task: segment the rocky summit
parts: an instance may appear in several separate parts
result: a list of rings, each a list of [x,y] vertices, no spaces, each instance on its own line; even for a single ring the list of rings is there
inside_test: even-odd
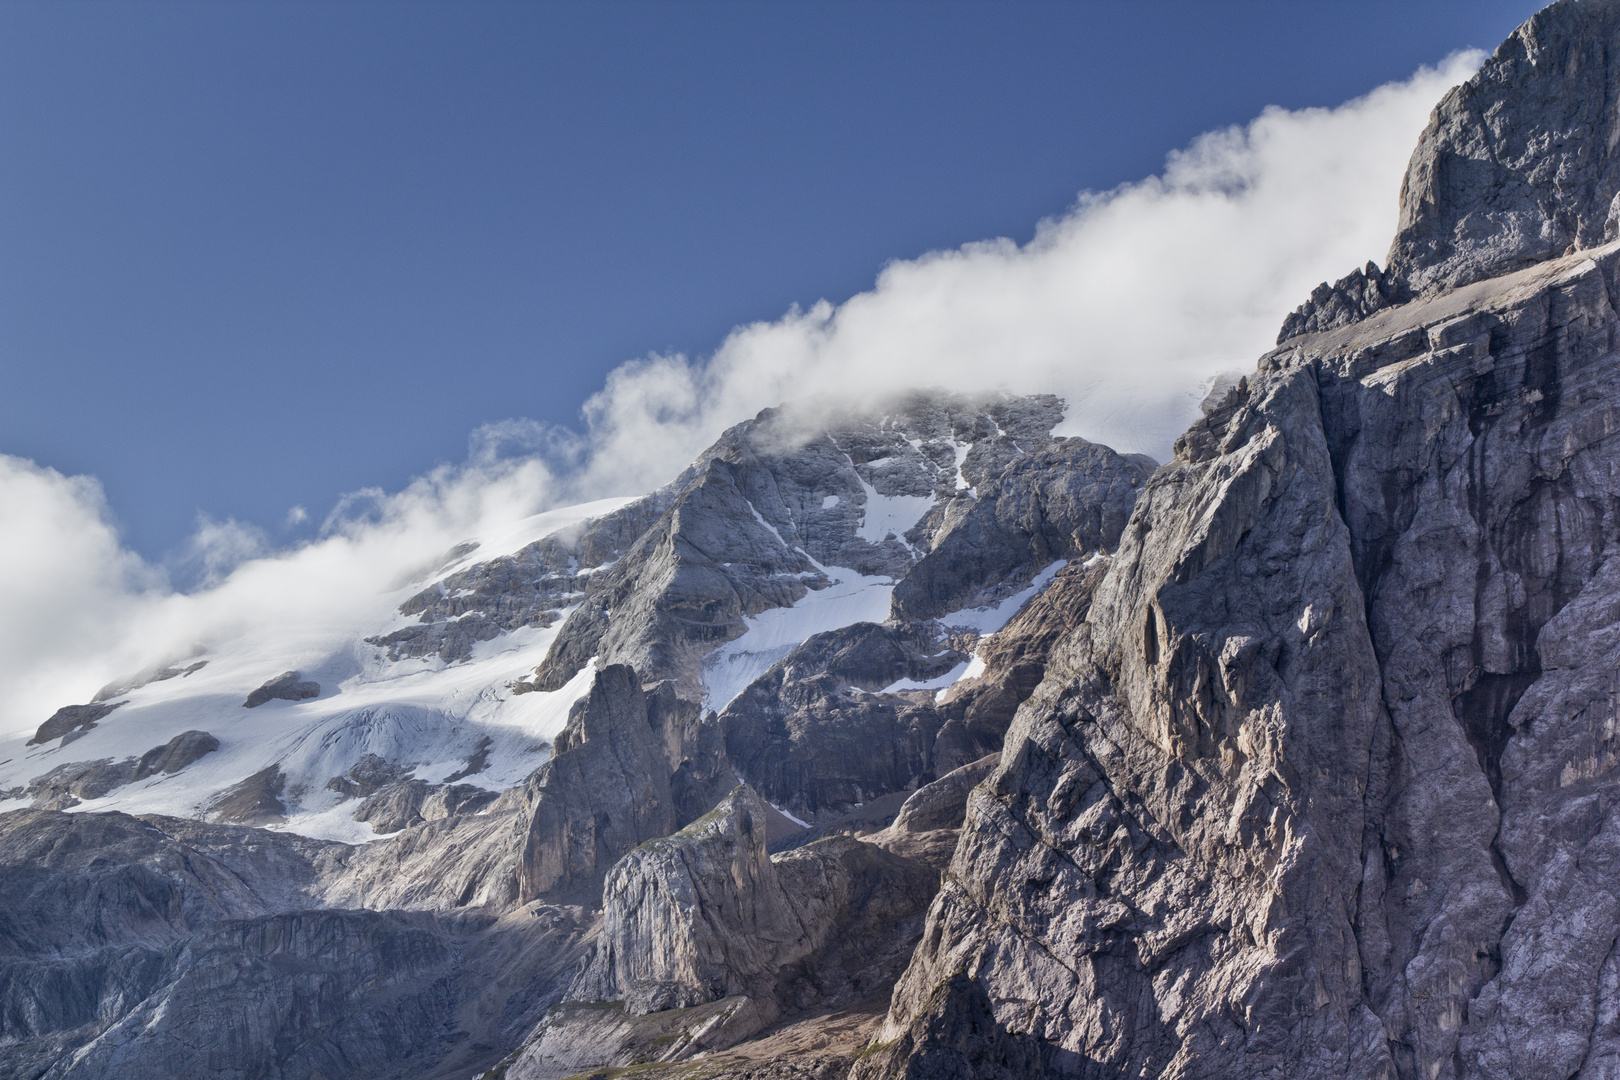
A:
[[[789,404],[738,424],[659,492],[540,516],[509,536],[470,538],[382,599],[374,620],[324,659],[197,650],[62,706],[0,760],[0,1078],[732,1078],[736,1080],[995,1080],[1030,1077],[1435,1080],[1620,1077],[1620,223],[1620,1],[1561,0],[1529,20],[1437,108],[1411,159],[1390,257],[1315,290],[1249,374],[1213,395],[1164,465],[1055,432],[1065,408],[1056,398],[926,392],[854,408]]]

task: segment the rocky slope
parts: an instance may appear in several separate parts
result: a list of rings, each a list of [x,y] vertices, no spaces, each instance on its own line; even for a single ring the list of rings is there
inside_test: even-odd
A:
[[[1143,493],[1087,620],[1058,647],[1041,686],[1017,716],[995,776],[975,793],[948,878],[863,1075],[1590,1077],[1610,1075],[1620,1045],[1613,1017],[1617,932],[1609,851],[1614,824],[1615,608],[1617,343],[1620,245],[1601,246],[1613,186],[1606,163],[1620,73],[1607,65],[1620,5],[1565,0],[1532,19],[1468,83],[1443,100],[1414,157],[1391,271],[1416,298],[1286,342],[1185,437]]]
[[[1620,255],[1611,133],[1620,128],[1620,1],[1561,0],[1526,24],[1438,108],[1412,159],[1391,257],[1314,291],[1250,375],[1214,396],[1164,467],[1051,433],[1062,411],[1055,399],[922,395],[858,411],[785,406],[737,426],[659,493],[557,516],[450,551],[344,647],[365,663],[209,652],[169,659],[51,717],[3,762],[11,813],[0,814],[0,1078],[140,1076],[560,1079],[569,1075],[844,1080],[965,1077],[1594,1078],[1620,1075],[1620,633]],[[252,743],[222,717],[246,716],[282,737]],[[186,814],[153,814],[155,793],[177,791]],[[409,698],[413,679],[462,694]]]

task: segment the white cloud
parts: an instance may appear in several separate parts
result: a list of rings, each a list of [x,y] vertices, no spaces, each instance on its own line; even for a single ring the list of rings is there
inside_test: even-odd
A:
[[[31,729],[59,705],[87,700],[101,684],[169,656],[246,635],[295,666],[297,653],[339,646],[378,594],[464,538],[566,501],[642,492],[666,481],[726,427],[783,401],[859,391],[862,398],[920,386],[1057,392],[1071,401],[1066,430],[1161,458],[1191,416],[1199,383],[1214,372],[1248,367],[1271,343],[1282,319],[1315,285],[1382,256],[1395,229],[1399,186],[1406,160],[1434,102],[1482,59],[1470,52],[1334,109],[1269,110],[1244,127],[1207,134],[1170,158],[1162,175],[1105,193],[1085,193],[1068,212],[1043,223],[1028,244],[991,240],[888,265],[870,292],[736,329],[707,360],[655,355],[620,366],[586,405],[583,435],[510,419],[474,432],[465,465],[438,469],[395,494],[369,489],[347,495],[326,519],[317,539],[277,553],[257,529],[203,519],[191,549],[206,585],[183,595],[119,544],[98,483],[0,455],[0,732]],[[288,526],[307,516],[294,507]]]
[[[1475,50],[1333,109],[1269,110],[1247,125],[1206,134],[1169,157],[1163,174],[1104,193],[1085,192],[1067,213],[1041,223],[1031,243],[991,240],[888,265],[872,290],[835,306],[824,301],[776,320],[738,327],[707,362],[659,355],[621,367],[585,408],[590,431],[584,466],[572,478],[579,493],[641,490],[665,478],[669,461],[689,458],[726,426],[778,402],[859,389],[862,396],[923,386],[1058,392],[1071,403],[1064,430],[1162,460],[1194,414],[1199,383],[1220,370],[1248,369],[1271,346],[1283,319],[1320,281],[1335,280],[1370,259],[1381,261],[1396,228],[1400,184],[1409,155],[1438,97],[1477,68],[1484,56]]]

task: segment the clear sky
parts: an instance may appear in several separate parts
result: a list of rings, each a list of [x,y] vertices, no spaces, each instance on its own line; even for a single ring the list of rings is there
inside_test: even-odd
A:
[[[474,427],[513,416],[569,425],[612,367],[653,351],[711,352],[734,325],[865,290],[886,261],[999,235],[1023,241],[1078,193],[1148,176],[1197,133],[1251,119],[1266,106],[1334,105],[1466,46],[1491,48],[1538,5],[1494,0],[1413,2],[815,3],[23,3],[0,3],[0,452],[101,479],[129,546],[152,560],[176,551],[201,514],[256,523],[281,542],[310,534],[341,493],[374,484],[391,491],[440,462],[461,460]],[[304,525],[283,524],[295,504],[311,512]]]

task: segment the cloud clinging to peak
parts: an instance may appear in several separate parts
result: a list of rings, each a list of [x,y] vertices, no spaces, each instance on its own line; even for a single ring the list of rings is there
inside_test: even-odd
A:
[[[472,433],[467,462],[437,469],[395,493],[369,488],[344,497],[312,540],[282,551],[258,528],[203,519],[186,555],[205,584],[184,594],[120,544],[99,483],[0,455],[0,733],[33,728],[57,706],[87,700],[102,683],[194,646],[250,637],[266,652],[317,649],[352,634],[352,619],[381,592],[464,538],[561,503],[644,492],[670,479],[726,427],[785,400],[858,394],[861,401],[918,387],[1058,393],[1070,403],[1063,431],[1162,459],[1195,412],[1200,386],[1216,372],[1249,368],[1269,347],[1284,316],[1316,286],[1384,254],[1396,226],[1398,192],[1407,159],[1435,101],[1483,59],[1469,52],[1333,109],[1267,110],[1247,125],[1209,133],[1169,156],[1162,174],[1109,191],[1083,193],[1069,210],[1041,223],[1029,243],[993,239],[888,264],[870,290],[836,305],[824,301],[737,329],[707,358],[653,355],[621,365],[584,407],[583,431],[558,430],[520,419],[495,422]],[[306,520],[297,506],[285,526]]]

